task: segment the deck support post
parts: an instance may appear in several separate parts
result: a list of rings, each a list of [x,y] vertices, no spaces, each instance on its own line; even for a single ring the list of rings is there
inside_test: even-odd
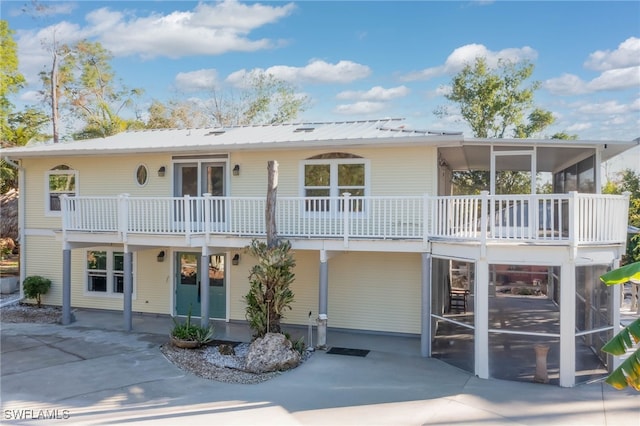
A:
[[[63,250],[63,263],[62,308],[62,325],[69,325],[71,322],[71,249],[66,246]]]
[[[575,384],[575,350],[576,346],[575,335],[575,287],[576,267],[575,262],[572,258],[562,264],[561,270],[559,288],[560,286],[560,361],[559,384],[562,387],[573,387]]]
[[[132,331],[132,304],[133,282],[133,254],[125,246],[123,272],[123,302],[124,324],[125,331]]]
[[[476,270],[475,277],[476,281],[474,298],[475,326],[475,367],[476,375],[480,378],[485,379],[489,379],[489,296],[489,264],[486,257],[482,257],[476,261]]]
[[[421,294],[422,302],[421,343],[421,356],[428,357],[431,355],[431,342],[432,338],[431,333],[431,284],[432,279],[431,268],[431,263],[432,259],[430,253],[421,253],[421,264],[422,274],[421,278],[422,296]]]
[[[209,327],[209,299],[210,282],[209,271],[209,255],[207,249],[203,248],[200,265],[200,281],[199,285],[200,289],[201,318],[201,326],[207,328]]]
[[[320,250],[320,257],[319,282],[319,312],[317,324],[317,347],[320,349],[326,349],[327,324],[328,320],[327,312],[328,308],[328,258],[325,250]]]

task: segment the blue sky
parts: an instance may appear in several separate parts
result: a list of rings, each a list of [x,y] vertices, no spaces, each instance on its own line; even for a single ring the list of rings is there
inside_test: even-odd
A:
[[[530,61],[535,65],[533,79],[542,83],[535,97],[536,105],[554,112],[557,121],[540,138],[562,130],[585,139],[634,139],[640,136],[640,1],[536,2],[508,1],[378,1],[220,2],[164,1],[110,1],[42,2],[48,13],[36,18],[21,11],[29,1],[2,1],[2,19],[8,20],[19,48],[20,69],[30,84],[13,100],[17,105],[37,102],[38,72],[50,64],[50,57],[41,45],[55,33],[58,42],[73,42],[83,38],[100,42],[114,54],[113,68],[126,85],[146,90],[137,107],[144,111],[152,99],[162,100],[196,98],[206,101],[212,87],[232,89],[246,72],[267,71],[288,82],[312,100],[309,109],[302,114],[301,121],[334,121],[398,117],[406,117],[408,126],[420,129],[463,131],[472,136],[455,112],[444,120],[433,115],[434,108],[447,104],[444,95],[453,75],[480,54],[493,64],[498,58]]]

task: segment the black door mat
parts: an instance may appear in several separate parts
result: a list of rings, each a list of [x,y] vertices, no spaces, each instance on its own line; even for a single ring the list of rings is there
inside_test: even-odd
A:
[[[326,352],[329,354],[346,355],[350,356],[365,357],[369,352],[369,350],[357,349],[346,348],[336,347],[332,347]]]

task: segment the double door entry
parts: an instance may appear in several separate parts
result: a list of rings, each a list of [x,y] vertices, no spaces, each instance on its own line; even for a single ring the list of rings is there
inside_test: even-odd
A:
[[[201,276],[201,265],[202,257],[200,253],[184,252],[177,252],[176,257],[176,315],[187,316],[190,312],[193,317],[201,317],[201,299],[203,280]],[[226,319],[226,297],[225,254],[208,256],[209,290],[209,314],[210,318]]]

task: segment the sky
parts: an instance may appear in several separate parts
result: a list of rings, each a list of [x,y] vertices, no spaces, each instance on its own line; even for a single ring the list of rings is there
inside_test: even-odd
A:
[[[246,74],[257,71],[268,72],[292,85],[298,94],[307,96],[310,102],[297,121],[343,121],[387,118],[405,118],[407,128],[461,132],[473,136],[454,107],[445,97],[453,76],[480,55],[492,66],[500,59],[516,62],[528,61],[535,66],[531,80],[541,83],[535,95],[535,105],[552,112],[557,121],[537,137],[547,137],[561,131],[589,140],[631,140],[640,137],[640,1],[304,1],[290,2],[278,1],[244,2],[229,0],[212,2],[174,1],[110,1],[40,2],[40,13],[34,14],[30,0],[0,2],[0,17],[8,22],[18,46],[19,66],[28,83],[12,101],[16,106],[40,103],[38,73],[50,66],[51,56],[44,47],[54,36],[59,43],[72,43],[82,39],[98,41],[113,54],[112,66],[124,85],[145,90],[135,108],[144,112],[152,100],[195,99],[206,101],[214,89],[236,91]],[[640,150],[634,150],[630,165],[640,167]],[[447,105],[450,115],[438,118],[433,111]]]

